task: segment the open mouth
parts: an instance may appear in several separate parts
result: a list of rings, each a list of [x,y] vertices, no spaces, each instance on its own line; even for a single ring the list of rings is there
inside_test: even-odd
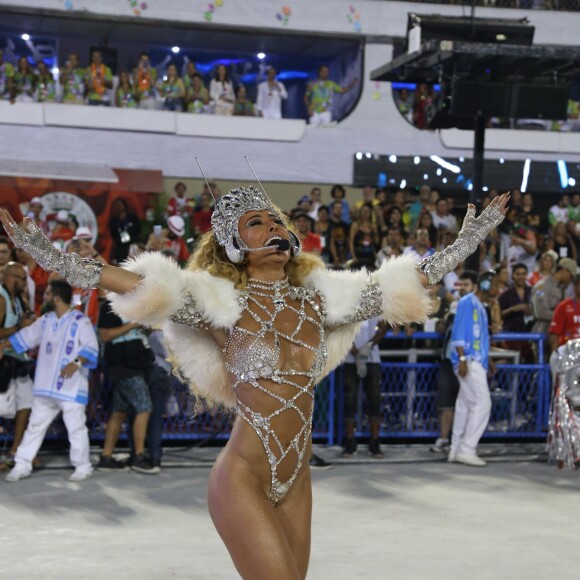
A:
[[[271,246],[273,247],[278,246],[278,243],[283,240],[282,239],[280,236],[274,236],[267,241],[266,246]]]

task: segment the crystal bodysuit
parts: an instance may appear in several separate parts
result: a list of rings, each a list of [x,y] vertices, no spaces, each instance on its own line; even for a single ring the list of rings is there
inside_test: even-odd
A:
[[[311,434],[314,400],[314,387],[325,366],[327,357],[324,333],[325,305],[323,298],[313,289],[289,286],[287,280],[272,283],[250,280],[246,291],[241,294],[240,301],[243,311],[239,321],[229,336],[224,348],[227,369],[232,375],[238,415],[251,426],[262,442],[271,471],[270,499],[275,505],[285,497],[300,470]]]

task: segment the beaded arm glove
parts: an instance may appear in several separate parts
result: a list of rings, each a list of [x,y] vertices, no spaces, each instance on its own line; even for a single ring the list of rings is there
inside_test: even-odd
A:
[[[496,206],[488,206],[479,217],[475,219],[475,207],[470,207],[467,211],[463,225],[456,241],[445,249],[423,260],[418,264],[419,270],[427,276],[430,286],[442,279],[444,275],[453,270],[462,261],[475,252],[479,244],[486,239],[487,235],[503,221],[505,216]]]
[[[46,271],[54,271],[61,275],[70,284],[75,287],[84,289],[97,288],[100,280],[101,271],[104,265],[99,261],[92,259],[84,259],[79,255],[75,253],[66,254],[54,247],[52,243],[35,223],[29,222],[26,228],[13,224],[13,232],[10,236],[15,245],[29,253],[38,264]]]

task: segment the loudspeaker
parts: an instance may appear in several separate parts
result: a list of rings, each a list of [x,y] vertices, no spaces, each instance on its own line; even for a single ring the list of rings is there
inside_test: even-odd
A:
[[[467,81],[457,80],[449,87],[442,87],[442,97],[440,101],[444,106],[438,106],[437,110],[428,115],[430,129],[452,127],[465,128],[465,123],[460,120],[467,118],[472,119],[477,116],[528,119],[566,119],[569,94],[569,89],[565,86],[550,86]]]
[[[552,120],[567,118],[567,111],[569,95],[569,91],[568,87],[562,86],[542,86],[517,84],[513,86],[510,105],[510,112],[507,116],[514,118],[536,118]]]
[[[511,86],[506,83],[455,81],[452,86],[452,95],[450,112],[457,115],[474,117],[481,115],[488,117],[510,117],[510,109]]]

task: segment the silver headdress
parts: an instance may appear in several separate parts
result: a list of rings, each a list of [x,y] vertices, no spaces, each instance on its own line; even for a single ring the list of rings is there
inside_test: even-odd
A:
[[[224,247],[229,259],[235,263],[240,263],[243,259],[243,251],[247,246],[239,234],[238,223],[242,215],[250,211],[268,211],[277,216],[278,212],[268,197],[263,193],[253,187],[240,187],[233,189],[216,203],[211,219],[212,229],[219,244]]]
[[[218,200],[214,196],[215,206],[211,219],[212,229],[219,245],[225,248],[228,257],[232,263],[241,263],[248,248],[239,233],[238,222],[245,213],[252,211],[268,211],[282,220],[282,216],[279,209],[275,207],[265,191],[255,172],[256,178],[262,189],[261,191],[251,186],[245,187],[240,187],[233,189]],[[296,235],[289,231],[291,252],[294,257],[298,256],[301,250],[300,242]],[[208,188],[213,197],[213,193],[197,157],[196,160],[205,179]],[[252,165],[245,158],[253,172]]]

